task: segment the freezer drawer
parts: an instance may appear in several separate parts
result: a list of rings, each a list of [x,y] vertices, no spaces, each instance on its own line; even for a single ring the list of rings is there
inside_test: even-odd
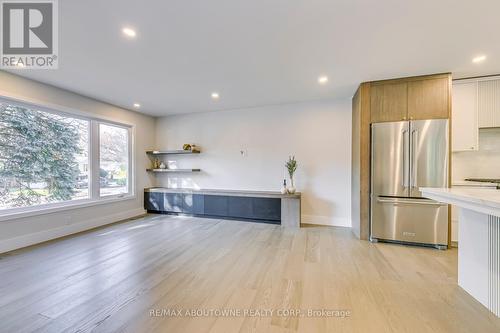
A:
[[[431,200],[425,199],[415,199],[393,198],[376,196],[372,198],[371,235],[372,239],[388,240],[406,242],[439,245],[447,245],[448,241],[448,205]]]

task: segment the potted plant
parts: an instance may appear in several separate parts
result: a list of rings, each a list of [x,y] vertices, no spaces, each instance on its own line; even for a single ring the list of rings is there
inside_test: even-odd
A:
[[[285,165],[288,171],[288,172],[290,179],[290,187],[288,188],[288,192],[291,194],[295,193],[296,190],[295,185],[294,179],[294,175],[297,169],[297,161],[295,160],[295,156],[290,156],[288,161],[287,161]]]

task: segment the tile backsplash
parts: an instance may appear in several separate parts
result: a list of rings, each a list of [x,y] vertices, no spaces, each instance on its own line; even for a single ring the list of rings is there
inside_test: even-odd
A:
[[[480,129],[479,134],[479,151],[467,152],[456,152],[452,154],[452,177],[454,181],[464,180],[466,178],[495,178],[500,179],[500,128],[490,128],[486,129]]]

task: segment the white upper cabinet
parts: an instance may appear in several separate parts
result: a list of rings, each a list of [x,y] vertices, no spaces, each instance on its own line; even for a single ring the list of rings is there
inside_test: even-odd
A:
[[[479,149],[478,140],[479,133],[478,118],[478,82],[462,81],[454,81],[452,89],[452,151],[473,151]]]
[[[479,127],[483,128],[500,127],[500,79],[489,79],[491,80],[478,81],[478,98],[479,120]]]

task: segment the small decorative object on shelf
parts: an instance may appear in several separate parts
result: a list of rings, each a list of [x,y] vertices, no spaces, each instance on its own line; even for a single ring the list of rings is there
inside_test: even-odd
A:
[[[152,164],[152,169],[159,169],[160,167],[161,162],[160,161],[158,158],[154,158],[156,159],[153,159]]]
[[[164,162],[161,162],[159,166],[159,169],[166,169],[167,168]]]
[[[200,152],[200,149],[194,144],[184,144],[183,146],[183,150],[198,153]]]
[[[288,187],[288,193],[293,194],[294,194],[296,190],[294,180],[294,175],[297,169],[297,161],[295,160],[295,156],[290,156],[288,161],[287,161],[285,165],[288,171],[288,172],[290,179],[290,187]]]
[[[288,192],[286,184],[286,179],[283,180],[283,185],[281,189],[281,194],[287,194]]]

